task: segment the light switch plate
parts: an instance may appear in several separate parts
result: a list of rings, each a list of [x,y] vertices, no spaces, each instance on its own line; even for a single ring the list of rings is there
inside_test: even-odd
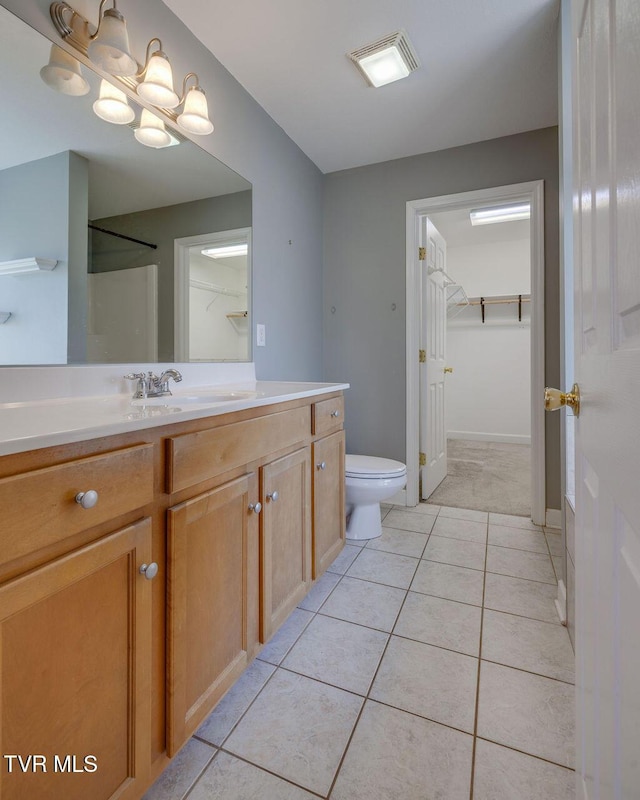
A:
[[[257,346],[262,347],[266,346],[266,328],[265,324],[258,323],[256,326],[256,342]]]

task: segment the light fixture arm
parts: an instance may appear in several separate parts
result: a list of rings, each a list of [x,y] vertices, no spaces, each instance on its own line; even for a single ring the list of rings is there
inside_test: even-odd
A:
[[[142,78],[146,74],[151,56],[151,47],[154,42],[158,44],[158,48],[153,53],[162,53],[164,56],[162,41],[157,37],[153,37],[148,43],[146,50],[145,60],[144,65],[140,71],[136,74],[135,78]]]
[[[198,87],[200,86],[199,79],[198,75],[194,72],[188,72],[183,79],[182,92],[180,99],[179,104],[183,103],[186,97],[187,91],[187,83],[190,78],[195,78],[195,86]]]
[[[98,23],[95,32],[89,36],[89,39],[92,40],[98,36],[103,16],[102,12],[104,6],[108,0],[101,0],[99,7],[98,14]],[[117,10],[116,5],[116,0],[112,0],[113,2],[113,8]]]
[[[81,20],[87,30],[90,23],[71,6],[65,2],[54,2],[50,8],[50,14],[55,27],[63,39],[78,33],[74,27],[74,21],[77,19]],[[65,21],[65,12],[70,12],[70,22]],[[87,31],[86,40],[90,38]]]

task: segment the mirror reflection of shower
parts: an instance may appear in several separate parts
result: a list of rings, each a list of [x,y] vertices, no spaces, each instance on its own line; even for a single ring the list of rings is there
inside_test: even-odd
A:
[[[214,233],[207,242],[200,241],[188,248],[189,260],[188,280],[189,284],[189,330],[188,361],[239,361],[249,359],[249,304],[248,290],[250,234],[248,229]]]

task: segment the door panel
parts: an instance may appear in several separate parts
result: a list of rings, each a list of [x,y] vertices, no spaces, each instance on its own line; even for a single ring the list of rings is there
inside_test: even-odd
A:
[[[422,317],[421,330],[422,348],[426,353],[426,362],[421,365],[420,378],[421,385],[420,398],[420,451],[426,454],[426,463],[421,469],[421,498],[427,499],[447,475],[447,452],[445,404],[446,310],[446,290],[444,276],[446,257],[446,242],[429,219],[424,216],[421,220],[421,241],[426,248],[426,259],[423,263],[422,280]]]
[[[636,621],[640,601],[640,423],[640,272],[638,268],[640,199],[640,99],[636,88],[640,69],[640,7],[630,0],[573,0],[572,9],[574,36],[574,202],[576,327],[575,332],[576,377],[583,399],[576,429],[576,608],[577,768],[579,796],[593,800],[625,800],[637,794],[640,777],[637,743],[640,735],[640,694],[636,685],[640,663],[640,627]]]

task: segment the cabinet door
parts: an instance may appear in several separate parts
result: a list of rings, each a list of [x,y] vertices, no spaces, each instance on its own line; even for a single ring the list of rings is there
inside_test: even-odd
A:
[[[261,582],[262,592],[261,615],[261,639],[264,643],[279,626],[309,590],[311,582],[310,456],[309,448],[305,447],[273,462],[263,467],[261,495],[263,507],[261,561]]]
[[[137,798],[145,787],[149,771],[151,615],[151,584],[138,570],[151,559],[151,521],[144,520],[0,586],[0,654],[2,693],[1,733],[3,764],[0,773],[0,795],[3,800],[50,800],[55,797],[70,800],[99,800]]]
[[[243,670],[254,653],[258,638],[259,600],[259,531],[258,516],[249,506],[258,502],[257,478],[253,472],[170,509],[168,515],[168,751],[171,757],[199,725]]]
[[[320,576],[338,555],[344,544],[345,538],[345,477],[344,473],[345,457],[345,441],[344,432],[340,431],[317,441],[313,445],[313,576],[314,580]]]

